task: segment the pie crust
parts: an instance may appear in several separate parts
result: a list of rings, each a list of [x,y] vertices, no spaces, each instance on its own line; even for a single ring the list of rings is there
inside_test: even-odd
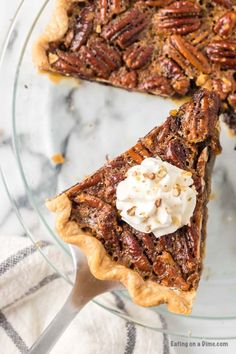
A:
[[[102,244],[94,237],[88,233],[83,232],[74,221],[69,221],[71,210],[71,202],[65,192],[54,199],[47,201],[46,205],[49,210],[57,214],[56,223],[56,230],[65,242],[79,246],[82,251],[86,254],[91,272],[97,278],[103,280],[111,280],[120,281],[127,289],[134,303],[144,307],[155,306],[166,303],[169,311],[176,313],[187,314],[191,312],[192,306],[196,293],[194,289],[190,291],[183,291],[161,285],[149,280],[145,280],[136,272],[111,260],[111,259],[107,254]]]
[[[33,49],[33,60],[37,66],[41,70],[48,70],[50,67],[46,53],[48,46],[49,42],[56,41],[62,38],[66,32],[68,28],[68,18],[67,11],[72,3],[79,0],[57,0],[55,8],[50,21],[49,22],[43,33],[34,44]]]

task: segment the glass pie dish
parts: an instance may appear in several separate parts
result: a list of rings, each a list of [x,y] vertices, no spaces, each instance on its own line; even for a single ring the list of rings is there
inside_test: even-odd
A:
[[[62,191],[95,170],[104,163],[107,157],[111,158],[125,150],[153,127],[162,122],[170,110],[179,106],[180,102],[138,93],[133,93],[99,84],[82,81],[79,83],[72,79],[59,80],[58,76],[37,73],[32,61],[32,45],[48,21],[54,5],[52,1],[38,0],[33,3],[29,0],[24,0],[16,15],[7,39],[1,61],[0,76],[2,103],[0,107],[4,130],[10,137],[7,142],[1,149],[1,160],[2,176],[6,189],[21,223],[32,242],[36,243],[43,257],[47,257],[40,245],[40,241],[45,239],[55,243],[56,247],[72,262],[69,247],[61,241],[54,231],[54,220],[45,207],[45,199]],[[129,315],[104,295],[95,300],[97,304],[117,315],[151,329],[182,337],[217,339],[236,338],[235,328],[236,320],[236,243],[235,235],[236,217],[236,184],[234,176],[236,172],[234,144],[236,139],[229,136],[227,128],[222,124],[221,140],[224,153],[217,159],[213,176],[212,199],[209,205],[209,216],[205,266],[197,297],[192,314],[186,317],[169,313],[164,305],[154,308],[141,308],[131,303],[128,294],[124,291],[119,293],[131,309]],[[48,256],[47,261],[68,282],[72,283],[72,279],[65,272],[61,264],[53,263]],[[160,327],[158,318],[155,314],[160,314],[166,326]],[[62,155],[65,160],[63,164],[54,163]],[[24,197],[19,198],[19,190]]]

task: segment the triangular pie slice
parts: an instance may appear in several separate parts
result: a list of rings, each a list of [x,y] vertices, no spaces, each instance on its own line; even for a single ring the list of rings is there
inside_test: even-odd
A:
[[[62,75],[76,77],[88,80],[101,82],[131,90],[151,93],[156,95],[169,96],[183,96],[196,91],[197,87],[203,87],[218,93],[223,102],[222,109],[225,113],[225,119],[229,126],[236,131],[236,87],[235,82],[236,60],[236,13],[235,8],[236,0],[140,0],[57,0],[56,9],[48,26],[34,47],[34,57],[37,67],[44,70]]]
[[[219,96],[202,89],[194,95],[192,100],[180,107],[178,111],[172,112],[163,125],[156,127],[127,151],[107,163],[92,175],[64,192],[52,200],[47,201],[47,207],[57,214],[56,228],[59,234],[66,242],[77,245],[82,249],[87,256],[91,271],[98,279],[118,280],[126,286],[134,302],[143,306],[151,306],[167,303],[169,311],[180,313],[190,313],[202,270],[205,245],[207,214],[207,203],[209,198],[211,173],[215,156],[220,152],[219,135]],[[177,226],[175,232],[164,234],[159,237],[148,229],[141,232],[138,228],[132,226],[121,217],[121,212],[117,208],[117,189],[126,179],[132,168],[138,168],[149,160],[167,165],[182,175],[192,179],[192,191],[195,191],[196,201],[191,217],[186,225],[180,226],[172,216],[171,223]],[[154,173],[146,174],[145,178],[161,180],[165,174],[158,170]],[[175,185],[178,190],[173,190],[166,202],[182,194],[181,185]],[[155,202],[156,208],[161,207],[161,199]]]

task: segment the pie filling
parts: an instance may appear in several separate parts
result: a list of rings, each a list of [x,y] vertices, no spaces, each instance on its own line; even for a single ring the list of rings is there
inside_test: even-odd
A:
[[[148,0],[138,1],[118,0],[114,1],[108,0],[88,1],[73,1],[67,13],[69,21],[66,33],[60,40],[48,43],[46,51],[49,65],[49,70],[66,75],[105,82],[128,89],[165,96],[184,96],[195,91],[198,86],[217,92],[223,102],[221,109],[229,126],[236,131],[236,0],[204,0],[198,1]]]
[[[148,279],[165,286],[186,291],[197,288],[201,272],[204,252],[205,235],[207,216],[207,210],[206,205],[208,201],[210,190],[210,177],[215,155],[220,152],[218,123],[219,103],[218,96],[203,89],[194,94],[193,100],[185,104],[177,111],[172,113],[162,126],[155,128],[130,149],[105,165],[95,173],[65,192],[72,205],[70,221],[75,221],[83,231],[88,232],[101,242],[110,258],[116,262],[139,273],[144,280]],[[185,171],[192,178],[196,197],[196,205],[188,225],[179,228],[175,231],[157,238],[152,232],[141,232],[134,228],[123,220],[116,206],[117,200],[117,187],[127,176],[127,172],[134,166],[141,164],[147,158],[160,158],[164,161]]]

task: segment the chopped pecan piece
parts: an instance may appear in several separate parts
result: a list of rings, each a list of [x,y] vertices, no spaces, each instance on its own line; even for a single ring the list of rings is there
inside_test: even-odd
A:
[[[100,41],[92,41],[88,47],[83,46],[80,51],[81,58],[85,60],[86,64],[90,66],[92,70],[96,72],[98,76],[104,78],[108,78],[112,71],[118,69],[121,65],[121,60],[119,52],[115,49],[104,43]]]
[[[199,16],[201,12],[201,8],[196,4],[189,1],[177,1],[172,4],[160,10],[158,16],[158,28],[163,29],[169,30],[171,32],[181,34],[186,34],[195,31],[200,27],[201,23]]]
[[[151,76],[145,79],[139,86],[139,88],[146,91],[151,93],[158,94],[165,96],[169,96],[174,94],[174,92],[169,81],[166,77],[158,75],[154,75],[156,76]]]
[[[164,58],[160,60],[160,65],[163,73],[167,78],[171,79],[171,85],[175,91],[179,94],[183,95],[187,93],[190,85],[190,81],[188,77],[184,74],[180,67],[172,60],[167,58]]]
[[[123,58],[128,68],[134,69],[138,69],[149,64],[153,51],[153,47],[147,46],[141,46],[137,44],[134,44],[134,45],[126,50],[124,54]]]
[[[236,25],[236,14],[234,11],[230,11],[223,15],[218,21],[214,28],[214,32],[218,34],[223,37],[227,37],[232,34],[233,30]]]
[[[133,8],[125,13],[124,15],[112,21],[107,25],[103,29],[101,34],[104,38],[116,42],[122,49],[132,44],[138,37],[140,33],[146,27],[147,23],[147,14],[142,12],[136,8]]]
[[[224,69],[236,69],[236,40],[226,40],[221,40],[219,41],[215,41],[210,44],[209,45],[206,50],[208,55],[208,56],[213,63],[217,63],[218,64]]]
[[[83,8],[80,13],[77,19],[76,25],[75,25],[73,34],[74,36],[71,42],[70,46],[70,50],[73,51],[78,51],[82,45],[86,43],[90,33],[91,33],[93,26],[94,14],[94,10],[93,6],[88,6],[84,8]]]
[[[112,18],[112,15],[115,15],[120,13],[126,10],[129,4],[129,0],[100,0],[98,1],[98,5],[100,12],[100,19],[102,24],[106,24],[108,21],[108,20]]]
[[[172,35],[170,39],[171,44],[183,58],[195,68],[199,70],[201,72],[208,74],[211,72],[211,67],[207,59],[204,54],[195,47],[193,46],[182,37],[178,35]],[[177,63],[181,66],[182,62],[177,61]],[[186,61],[184,67],[186,67],[187,66]]]

